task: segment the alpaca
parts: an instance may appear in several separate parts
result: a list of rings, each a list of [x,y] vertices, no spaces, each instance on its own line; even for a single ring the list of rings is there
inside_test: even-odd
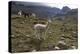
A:
[[[34,25],[35,33],[37,38],[39,39],[43,38],[41,39],[45,39],[45,31],[48,25],[48,21],[46,24],[43,24],[39,23]],[[44,37],[43,35],[44,33]]]

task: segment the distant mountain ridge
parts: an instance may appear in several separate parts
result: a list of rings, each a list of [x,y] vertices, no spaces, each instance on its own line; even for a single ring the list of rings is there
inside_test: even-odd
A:
[[[12,14],[17,14],[18,11],[21,10],[25,12],[29,11],[27,12],[31,11],[29,12],[33,12],[38,16],[36,17],[43,18],[51,18],[55,16],[60,16],[58,15],[62,16],[60,15],[66,15],[68,12],[68,14],[72,12],[73,11],[74,13],[74,10],[69,8],[68,6],[65,6],[61,9],[54,7],[53,8],[48,6],[43,6],[45,5],[41,6],[43,5],[29,5],[19,4],[18,2],[18,4],[14,2],[12,2],[12,6],[11,11]]]

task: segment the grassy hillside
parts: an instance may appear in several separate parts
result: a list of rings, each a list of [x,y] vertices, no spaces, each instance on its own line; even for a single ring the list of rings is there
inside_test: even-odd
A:
[[[77,47],[75,48],[79,47],[77,45],[77,38],[78,40],[77,33],[77,29],[78,25],[77,27],[77,21],[72,18],[75,16],[70,16],[64,17],[66,18],[62,21],[63,20],[58,20],[56,19],[54,20],[50,23],[49,23],[48,27],[50,28],[47,29],[45,38],[47,39],[43,40],[39,40],[36,38],[34,32],[35,34],[35,30],[33,28],[34,22],[39,21],[39,19],[35,17],[31,17],[27,18],[29,17],[24,18],[23,16],[12,16],[11,19],[11,39],[12,47],[11,45],[12,49],[12,52],[29,52],[35,49],[38,51],[39,51],[54,50],[54,46],[56,46],[61,39],[61,38],[65,38],[65,43],[67,43],[68,49],[71,49],[71,45],[73,45]],[[44,21],[46,21],[45,19]],[[76,18],[77,20],[77,17]]]

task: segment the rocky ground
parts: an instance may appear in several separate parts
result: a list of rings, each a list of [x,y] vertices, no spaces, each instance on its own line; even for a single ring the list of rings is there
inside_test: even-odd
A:
[[[47,39],[43,40],[44,39],[39,40],[36,38],[35,37],[34,31],[35,32],[33,28],[34,22],[38,20],[34,20],[37,18],[35,17],[31,17],[27,18],[29,17],[24,18],[23,16],[12,16],[11,19],[11,49],[12,47],[11,51],[14,52],[29,52],[38,51],[42,51],[57,50],[62,50],[73,49],[77,49],[78,47],[78,42],[77,44],[78,37],[77,32],[78,34],[77,30],[77,26],[78,28],[76,20],[72,20],[71,17],[69,17],[65,20],[61,21],[63,20],[58,20],[56,19],[51,21],[53,22],[49,23],[48,27],[49,27],[46,32],[46,37],[45,38]]]

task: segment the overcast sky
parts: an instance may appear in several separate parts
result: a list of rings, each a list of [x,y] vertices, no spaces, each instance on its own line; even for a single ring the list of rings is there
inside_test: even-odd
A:
[[[78,3],[78,0],[22,0],[26,2],[38,2],[38,3],[42,3],[43,4],[44,3],[46,5],[50,6],[50,7],[57,7],[61,9],[63,6],[67,6],[70,7],[72,10],[73,8],[78,8],[78,4],[77,3]],[[15,1],[15,0],[14,0]],[[18,1],[18,0],[17,1]],[[19,0],[20,1],[20,0]]]

